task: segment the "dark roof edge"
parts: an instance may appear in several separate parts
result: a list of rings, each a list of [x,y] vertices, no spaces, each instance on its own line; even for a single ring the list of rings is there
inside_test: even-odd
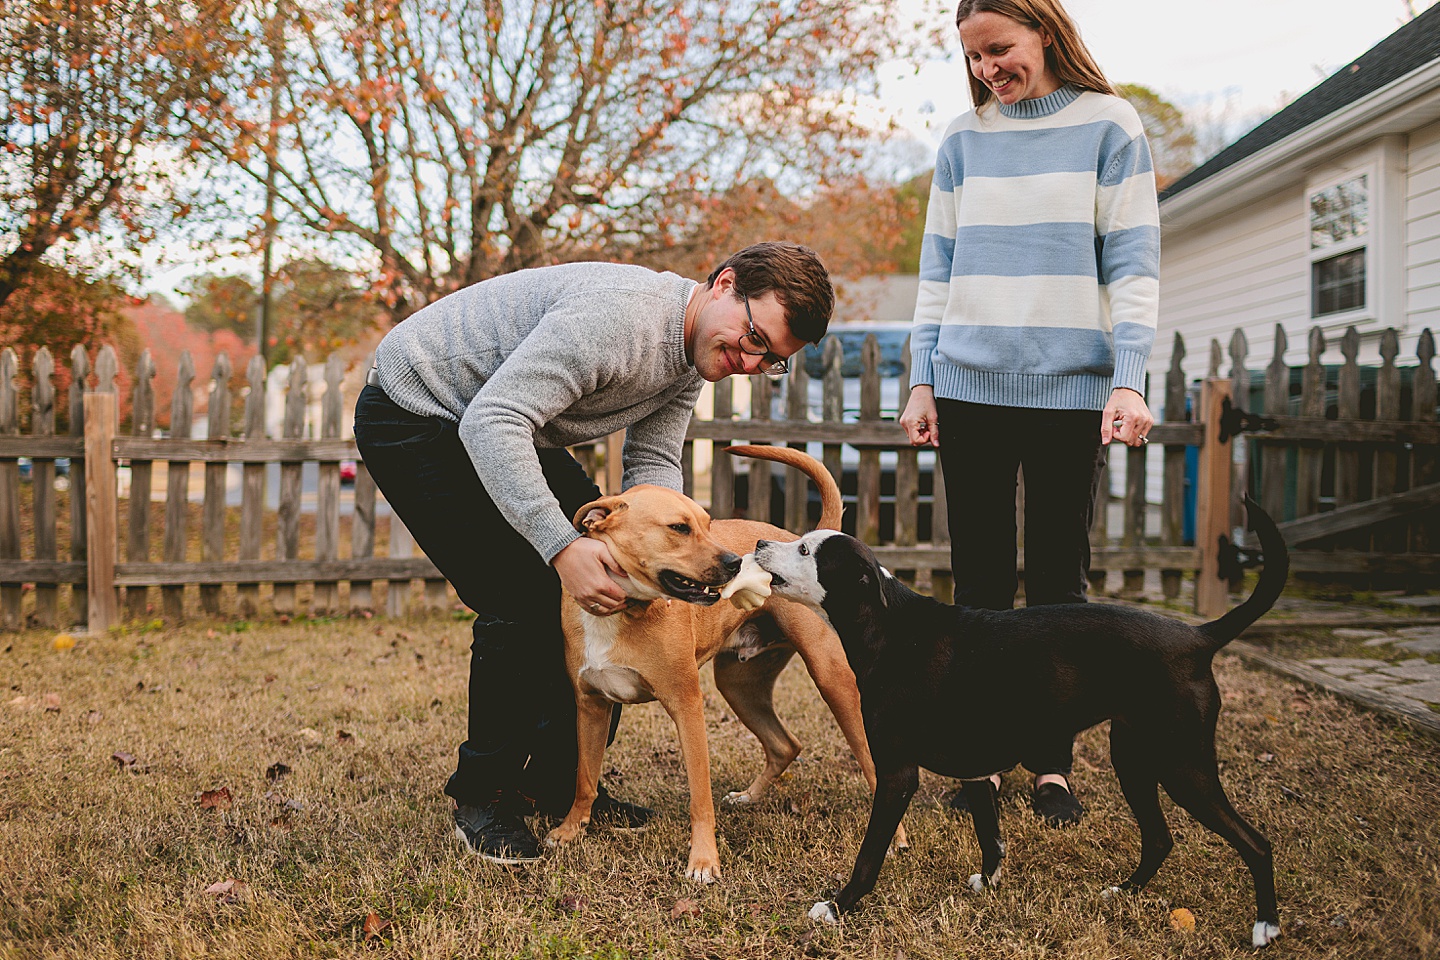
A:
[[[1371,48],[1354,61],[1336,71],[1309,91],[1161,191],[1158,198],[1163,202],[1217,174],[1229,167],[1338,112],[1376,91],[1440,57],[1440,3],[1436,3]]]

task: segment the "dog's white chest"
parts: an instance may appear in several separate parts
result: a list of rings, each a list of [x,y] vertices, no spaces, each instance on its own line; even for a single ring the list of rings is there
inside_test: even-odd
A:
[[[610,655],[620,628],[619,617],[596,617],[585,615],[584,660],[579,670],[580,680],[605,698],[618,703],[642,703],[656,700],[656,695],[636,669],[611,662]]]

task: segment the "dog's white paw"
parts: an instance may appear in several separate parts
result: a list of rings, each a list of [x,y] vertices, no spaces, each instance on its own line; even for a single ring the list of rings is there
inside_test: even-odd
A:
[[[735,791],[727,793],[722,799],[722,803],[732,806],[743,806],[751,804],[755,802],[753,798],[746,792]]]
[[[967,881],[967,885],[976,893],[984,892],[985,884],[982,874],[977,873],[970,876]]]
[[[830,925],[838,925],[840,921],[837,906],[831,901],[821,901],[814,904],[808,913],[809,920]]]
[[[711,884],[719,881],[721,876],[719,866],[702,866],[687,869],[687,876],[691,881],[702,884]]]
[[[1266,921],[1256,921],[1252,933],[1252,945],[1257,948],[1264,947],[1280,936],[1280,928],[1278,924],[1273,924]]]

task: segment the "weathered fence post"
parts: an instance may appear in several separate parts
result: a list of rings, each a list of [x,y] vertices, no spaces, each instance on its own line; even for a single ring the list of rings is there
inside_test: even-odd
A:
[[[207,462],[203,469],[204,491],[202,505],[202,561],[209,563],[223,562],[225,553],[225,528],[226,494],[228,464],[224,462]],[[230,399],[229,384],[232,368],[228,355],[222,351],[213,366],[207,413],[207,440],[228,440],[230,431]],[[222,584],[201,584],[199,591],[202,611],[213,616],[220,613]]]
[[[242,491],[239,552],[239,561],[257,561],[260,557],[263,535],[263,520],[267,464],[262,462],[245,462],[242,467]],[[247,368],[248,394],[246,398],[244,439],[248,442],[256,442],[265,440],[266,371],[264,358],[258,354],[251,358]],[[242,582],[237,585],[237,597],[241,615],[246,617],[255,616],[259,611],[259,583]]]
[[[58,546],[56,536],[55,481],[56,469],[54,460],[35,460],[33,467],[33,510],[36,560],[53,561],[58,560]],[[32,435],[49,437],[54,435],[55,416],[54,391],[52,380],[54,365],[49,348],[42,347],[37,350],[32,363]],[[34,618],[38,625],[52,627],[58,623],[58,588],[53,584],[36,584]]]
[[[880,450],[866,445],[860,449],[857,468],[856,507],[856,537],[868,545],[879,545],[880,482],[881,478]],[[879,371],[880,349],[878,339],[874,333],[867,333],[861,348],[862,369],[860,387],[860,423],[874,423],[880,420],[880,382]]]
[[[151,539],[150,506],[153,475],[153,460],[131,459],[130,466],[129,520],[126,544],[126,560],[133,563],[149,562]],[[132,436],[150,438],[154,428],[154,405],[153,380],[157,372],[150,351],[145,349],[138,362],[132,390]],[[138,619],[148,613],[149,587],[142,585],[133,585],[125,588],[125,607],[129,618]]]
[[[1186,447],[1182,445],[1167,445],[1163,452],[1163,479],[1161,544],[1168,547],[1180,547],[1184,538],[1184,482]],[[1173,341],[1171,364],[1167,372],[1164,412],[1164,421],[1168,423],[1185,422],[1192,414],[1187,413],[1186,406],[1187,385],[1182,363],[1187,349],[1178,330]],[[1161,570],[1162,595],[1168,600],[1179,596],[1181,586],[1182,570],[1166,568]]]
[[[84,397],[85,470],[86,474],[88,562],[87,567],[87,607],[89,630],[103,633],[117,622],[119,607],[115,581],[118,500],[116,486],[116,465],[113,455],[113,442],[116,432],[117,408],[116,395],[111,392],[87,392]]]
[[[1432,423],[1436,420],[1437,385],[1433,365],[1435,352],[1433,334],[1427,329],[1422,332],[1417,347],[1418,366],[1414,375],[1411,420]],[[1412,458],[1412,474],[1411,489],[1440,481],[1440,456],[1434,446],[1417,445]],[[1435,521],[1436,511],[1431,510],[1411,526],[1411,549],[1418,553],[1430,552],[1432,544],[1432,525]],[[1418,576],[1414,582],[1417,587],[1423,582]]]
[[[184,563],[186,559],[190,460],[168,460],[166,514],[163,547],[163,560],[169,563]],[[192,431],[194,363],[189,350],[181,353],[171,407],[170,436],[189,440]],[[165,618],[173,622],[183,620],[185,613],[184,604],[185,584],[162,586],[162,609]]]
[[[1195,612],[1208,618],[1224,612],[1228,606],[1228,582],[1220,578],[1219,551],[1221,536],[1229,537],[1231,474],[1231,437],[1222,442],[1220,437],[1223,406],[1231,397],[1232,381],[1222,378],[1207,378],[1202,386],[1200,415],[1205,432],[1200,454],[1196,512],[1196,541],[1201,560],[1195,587]]]
[[[318,561],[334,561],[339,556],[339,536],[340,466],[338,461],[322,461],[318,466],[316,499],[315,556]],[[327,360],[324,377],[326,386],[322,401],[321,435],[322,439],[339,439],[343,407],[341,383],[344,373],[344,361],[338,353],[332,353]],[[327,580],[315,582],[311,610],[316,614],[330,614],[339,609],[339,587],[336,581]]]
[[[19,469],[18,460],[0,461],[0,559],[20,560]],[[7,346],[0,354],[0,435],[19,435],[18,390],[15,380],[18,370],[17,358],[14,350]],[[17,630],[23,621],[22,605],[22,583],[0,583],[0,629]]]
[[[71,464],[70,512],[71,516],[70,548],[71,560],[75,562],[88,562],[88,547],[87,486],[85,474],[85,458]],[[84,396],[90,371],[88,355],[83,345],[78,344],[71,350],[71,369],[72,377],[68,400],[68,414],[69,436],[84,437]],[[72,585],[69,606],[70,620],[78,626],[85,626],[88,621],[88,602],[81,603],[78,585]]]
[[[791,466],[784,471],[786,479],[785,527],[796,533],[804,533],[808,528],[808,481],[804,474]],[[803,422],[808,420],[808,376],[803,359],[803,352],[797,356],[789,376],[786,415],[791,422]],[[803,450],[807,444],[793,441],[789,446]]]
[[[303,490],[302,483],[303,461],[282,461],[280,468],[280,494],[276,540],[276,559],[282,561],[299,559],[300,520]],[[304,432],[307,392],[306,362],[303,356],[297,354],[291,359],[284,410],[282,436],[286,439],[302,439]],[[296,585],[294,581],[276,582],[273,588],[273,610],[280,615],[290,615],[296,611]]]
[[[722,451],[733,441],[726,439],[716,439],[712,445],[710,510],[713,517],[728,518],[735,516],[734,458]],[[734,403],[732,379],[727,378],[713,384],[714,408],[714,422],[729,422],[733,417]]]
[[[768,523],[771,518],[771,461],[749,460],[748,465],[748,502],[746,516],[751,519]],[[759,421],[763,430],[765,421],[770,421],[772,391],[770,381],[764,375],[754,374],[749,377],[750,385],[750,418],[752,423]]]
[[[362,458],[357,458],[353,492],[353,508],[351,530],[351,556],[358,559],[374,557],[376,525],[376,486]],[[349,608],[352,613],[374,610],[373,581],[351,579],[349,593]],[[371,353],[366,359],[361,371],[368,371],[374,363],[374,357]]]

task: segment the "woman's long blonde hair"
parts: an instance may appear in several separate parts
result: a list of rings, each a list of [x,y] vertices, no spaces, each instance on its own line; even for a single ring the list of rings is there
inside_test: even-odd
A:
[[[1115,91],[1096,63],[1085,45],[1073,20],[1057,0],[960,0],[956,14],[957,29],[966,18],[981,12],[992,12],[1009,18],[1023,25],[1049,34],[1052,41],[1045,49],[1046,64],[1061,82],[1082,89],[1115,96]],[[968,76],[972,101],[977,110],[995,98],[993,91],[971,72]]]

